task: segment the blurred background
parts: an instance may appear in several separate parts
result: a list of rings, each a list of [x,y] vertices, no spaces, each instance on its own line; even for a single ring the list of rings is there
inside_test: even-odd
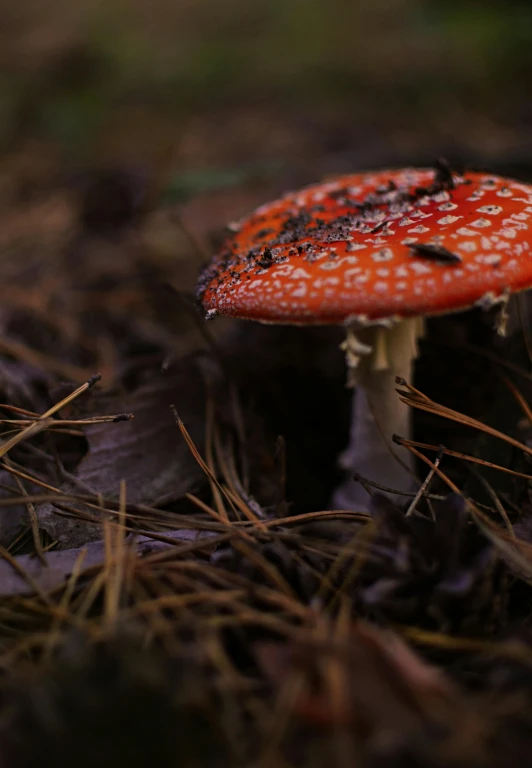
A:
[[[443,144],[488,153],[517,149],[528,131],[531,109],[528,89],[531,75],[532,6],[523,0],[424,0],[252,0],[155,0],[148,5],[140,1],[51,0],[45,5],[34,0],[3,6],[1,30],[0,133],[3,150],[18,148],[31,137],[52,143],[66,162],[119,152],[128,160],[137,155],[155,158],[162,144],[173,151],[171,162],[215,162],[224,145],[223,159],[259,160],[288,160],[299,145],[301,154],[310,138],[323,132],[322,155],[342,150],[375,152],[381,143],[390,152],[417,150]]]
[[[76,186],[78,174],[94,168],[118,167],[133,172],[145,191],[161,200],[183,203],[216,192],[209,205],[193,206],[194,225],[202,230],[248,210],[250,205],[287,185],[311,181],[323,175],[390,163],[430,162],[437,155],[459,156],[470,163],[528,170],[531,157],[532,4],[524,0],[182,0],[107,0],[51,0],[4,4],[0,14],[0,196],[4,203],[19,191],[36,193],[65,182]]]

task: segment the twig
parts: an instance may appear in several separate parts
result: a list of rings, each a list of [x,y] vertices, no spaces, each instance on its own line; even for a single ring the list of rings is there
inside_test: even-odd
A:
[[[356,481],[362,483],[364,487],[367,486],[383,491],[383,492],[412,498],[416,496],[417,492],[409,491],[400,491],[376,482],[363,477],[358,473],[354,473],[353,478]],[[419,444],[401,437],[394,435],[393,438],[401,444],[407,446],[408,444],[412,444],[416,446],[429,447],[424,444]],[[444,496],[433,494],[428,494],[424,497],[439,501],[444,499]],[[435,450],[439,450],[436,447]]]
[[[177,424],[187,444],[196,461],[209,479],[227,500],[238,519],[238,516],[234,504],[217,479],[210,468],[202,458],[184,424],[178,414],[174,405],[170,406]],[[215,513],[220,522],[229,523],[229,519],[219,513]]]
[[[403,386],[407,386],[408,391],[398,390],[402,402],[414,408],[417,408],[425,411],[479,430],[504,441],[516,448],[532,456],[532,448],[521,442],[473,418],[460,413],[435,402],[425,396],[406,383],[402,378],[396,382]]]
[[[507,513],[500,500],[497,494],[485,478],[473,467],[468,467],[469,470],[474,476],[484,487],[490,496],[497,510],[501,516],[504,522],[510,536],[515,539],[516,537],[513,527]]]
[[[424,495],[439,465],[444,454],[444,450],[443,446],[440,446],[439,450],[434,462],[434,466],[430,469],[425,479],[408,508],[406,512],[406,517],[411,516],[415,510],[419,501]]]
[[[516,471],[488,461],[443,447],[411,440],[395,435],[394,439],[402,445],[406,447],[410,446],[438,452],[441,448],[444,454],[473,463],[500,471],[511,475],[532,481],[532,475]],[[404,493],[402,495],[408,495]],[[433,497],[437,499],[439,497]]]
[[[27,501],[26,505],[35,551],[40,561],[46,566],[46,561],[40,536],[39,524],[36,509],[32,502]],[[25,496],[27,496],[27,492],[21,478],[15,474],[15,481],[21,493]],[[10,461],[9,457],[7,455],[4,460],[5,465],[9,467]]]
[[[463,493],[450,478],[431,462],[428,458],[411,446],[407,446],[409,450],[421,460],[430,466],[435,468],[435,471],[454,493],[458,494],[465,502],[472,514],[472,518],[483,532],[501,552],[511,559],[516,567],[520,569],[524,579],[525,573],[529,583],[532,579],[532,546],[526,542],[509,536],[498,526],[486,515],[480,510],[479,506],[467,497]]]

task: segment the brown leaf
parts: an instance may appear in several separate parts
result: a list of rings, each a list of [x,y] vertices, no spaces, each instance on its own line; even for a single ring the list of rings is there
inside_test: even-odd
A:
[[[120,481],[125,480],[128,503],[158,505],[174,502],[200,486],[204,476],[177,429],[170,407],[174,403],[179,409],[196,445],[203,451],[204,423],[204,395],[202,378],[197,361],[188,357],[168,374],[159,374],[153,381],[124,396],[95,397],[92,404],[97,414],[128,412],[134,413],[134,420],[114,425],[102,424],[89,427],[86,432],[89,443],[89,451],[74,473],[62,486],[63,491],[70,494],[91,493],[115,501],[119,498]],[[45,504],[38,510],[40,527],[45,529],[53,539],[58,541],[61,548],[71,548],[101,537],[100,526],[58,516],[52,504]]]
[[[32,582],[46,592],[66,582],[80,556],[84,551],[83,570],[105,564],[106,555],[105,542],[100,540],[88,543],[85,547],[79,547],[46,553],[46,566],[32,555],[22,555],[14,558],[19,569],[15,569],[8,561],[0,559],[0,596],[4,597],[8,596],[34,593]],[[202,538],[208,538],[214,535],[208,532],[189,529],[182,529],[165,533],[165,538],[174,540],[174,544],[167,541],[156,541],[148,536],[140,536],[135,540],[134,549],[141,556],[168,549],[182,542],[192,542]],[[23,573],[27,574],[31,580],[24,578]]]

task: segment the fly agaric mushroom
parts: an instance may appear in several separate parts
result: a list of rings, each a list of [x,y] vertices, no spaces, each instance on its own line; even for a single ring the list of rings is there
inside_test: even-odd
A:
[[[357,385],[349,446],[340,460],[350,475],[334,495],[334,505],[345,508],[367,506],[368,493],[352,479],[354,472],[402,491],[413,488],[413,475],[410,454],[403,448],[400,462],[392,447],[392,435],[411,436],[409,409],[395,395],[396,376],[410,380],[424,317],[468,309],[473,306],[488,308],[500,303],[503,310],[510,294],[532,287],[532,255],[528,222],[532,215],[532,186],[481,172],[454,173],[443,160],[434,169],[408,169],[346,175],[287,195],[262,207],[236,225],[223,250],[203,272],[198,283],[198,296],[209,318],[218,313],[268,323],[302,324],[344,324],[347,334],[343,345],[352,383]]]

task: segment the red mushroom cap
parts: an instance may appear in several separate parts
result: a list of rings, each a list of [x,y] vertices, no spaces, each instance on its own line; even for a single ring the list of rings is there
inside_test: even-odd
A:
[[[198,284],[198,295],[206,311],[266,322],[307,323],[341,323],[355,316],[366,321],[428,315],[465,309],[532,286],[532,254],[529,221],[532,217],[532,186],[485,173],[469,172],[458,176],[443,163],[435,169],[408,169],[346,175],[287,195],[280,200],[261,207],[241,222],[220,253],[204,271]]]

